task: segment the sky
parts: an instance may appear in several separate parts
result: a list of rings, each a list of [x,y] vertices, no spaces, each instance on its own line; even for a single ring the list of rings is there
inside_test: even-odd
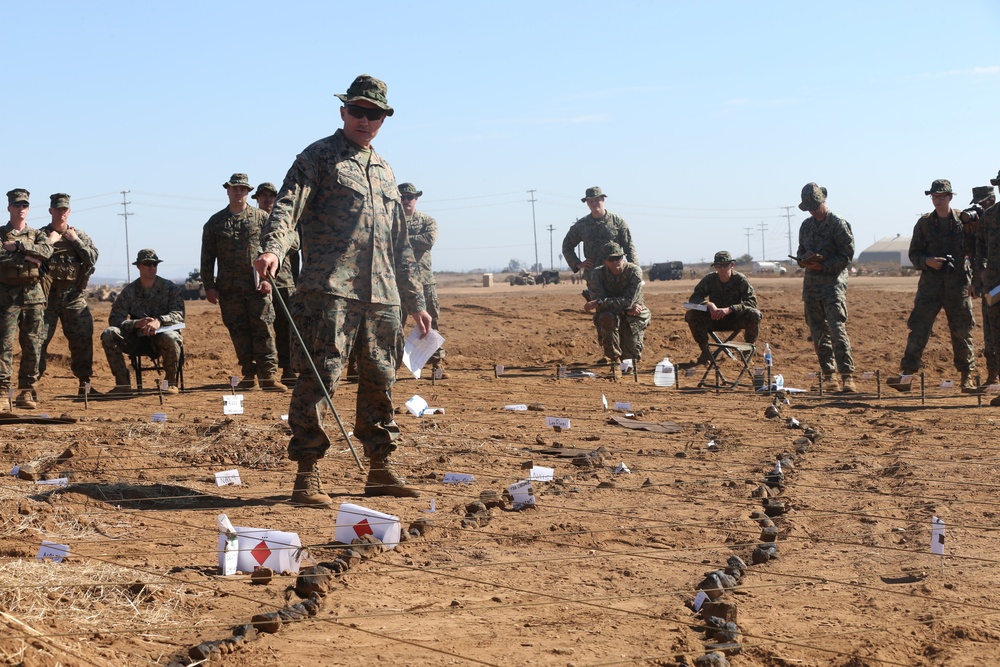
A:
[[[101,252],[95,277],[137,278],[132,262],[139,248],[153,247],[164,261],[159,275],[180,279],[199,266],[201,230],[210,215],[227,205],[223,184],[233,172],[246,172],[253,183],[281,181],[298,152],[341,127],[337,98],[361,72],[385,80],[395,115],[387,119],[372,146],[393,166],[398,182],[413,181],[424,193],[417,206],[440,223],[433,264],[436,271],[497,271],[513,260],[565,269],[560,244],[571,223],[588,212],[581,200],[587,187],[599,185],[608,196],[606,207],[627,220],[642,262],[708,262],[718,249],[773,261],[795,251],[801,186],[812,180],[828,188],[830,208],[853,225],[858,253],[879,238],[910,235],[918,215],[933,208],[924,192],[937,177],[952,180],[959,209],[1000,170],[996,111],[1000,106],[1000,4],[996,0],[788,2],[567,1],[480,3],[433,1],[232,3],[38,2],[7,8],[4,57],[8,99],[0,116],[5,135],[0,156],[1,193],[19,186],[32,192],[29,226],[48,224],[48,195],[63,191],[74,197],[70,223],[90,234]]]

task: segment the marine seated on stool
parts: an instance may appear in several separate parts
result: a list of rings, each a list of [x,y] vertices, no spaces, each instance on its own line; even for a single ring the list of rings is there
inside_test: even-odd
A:
[[[708,346],[709,333],[713,331],[742,331],[745,343],[754,344],[758,337],[762,313],[758,310],[755,290],[745,275],[734,270],[736,263],[729,251],[720,251],[715,254],[712,266],[714,272],[706,276],[700,281],[689,299],[689,303],[706,305],[706,310],[691,309],[684,315],[692,335],[701,350],[696,365],[704,365],[709,363],[710,354]]]

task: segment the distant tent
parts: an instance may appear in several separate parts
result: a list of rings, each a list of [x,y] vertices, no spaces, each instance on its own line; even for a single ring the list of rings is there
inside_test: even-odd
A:
[[[894,237],[884,237],[862,251],[854,263],[858,265],[878,266],[908,268],[912,266],[908,257],[910,238],[898,235]]]

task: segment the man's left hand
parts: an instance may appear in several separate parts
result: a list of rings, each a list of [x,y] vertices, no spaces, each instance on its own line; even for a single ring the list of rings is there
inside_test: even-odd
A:
[[[432,318],[426,310],[422,310],[412,315],[412,319],[421,332],[421,339],[425,338],[431,329],[432,327]]]
[[[272,290],[272,283],[268,280],[261,280],[258,287],[258,291],[262,294],[267,295],[271,294]]]

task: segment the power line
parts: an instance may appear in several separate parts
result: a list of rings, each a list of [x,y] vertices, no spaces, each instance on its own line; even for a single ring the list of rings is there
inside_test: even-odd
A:
[[[124,217],[125,240],[126,256],[126,266],[128,283],[131,283],[130,270],[130,263],[128,260],[131,258],[129,246],[128,227],[128,217],[135,214],[133,213],[129,213],[127,207],[130,202],[126,200],[126,195],[131,191],[126,190],[122,191],[121,190],[123,213],[117,214]]]

